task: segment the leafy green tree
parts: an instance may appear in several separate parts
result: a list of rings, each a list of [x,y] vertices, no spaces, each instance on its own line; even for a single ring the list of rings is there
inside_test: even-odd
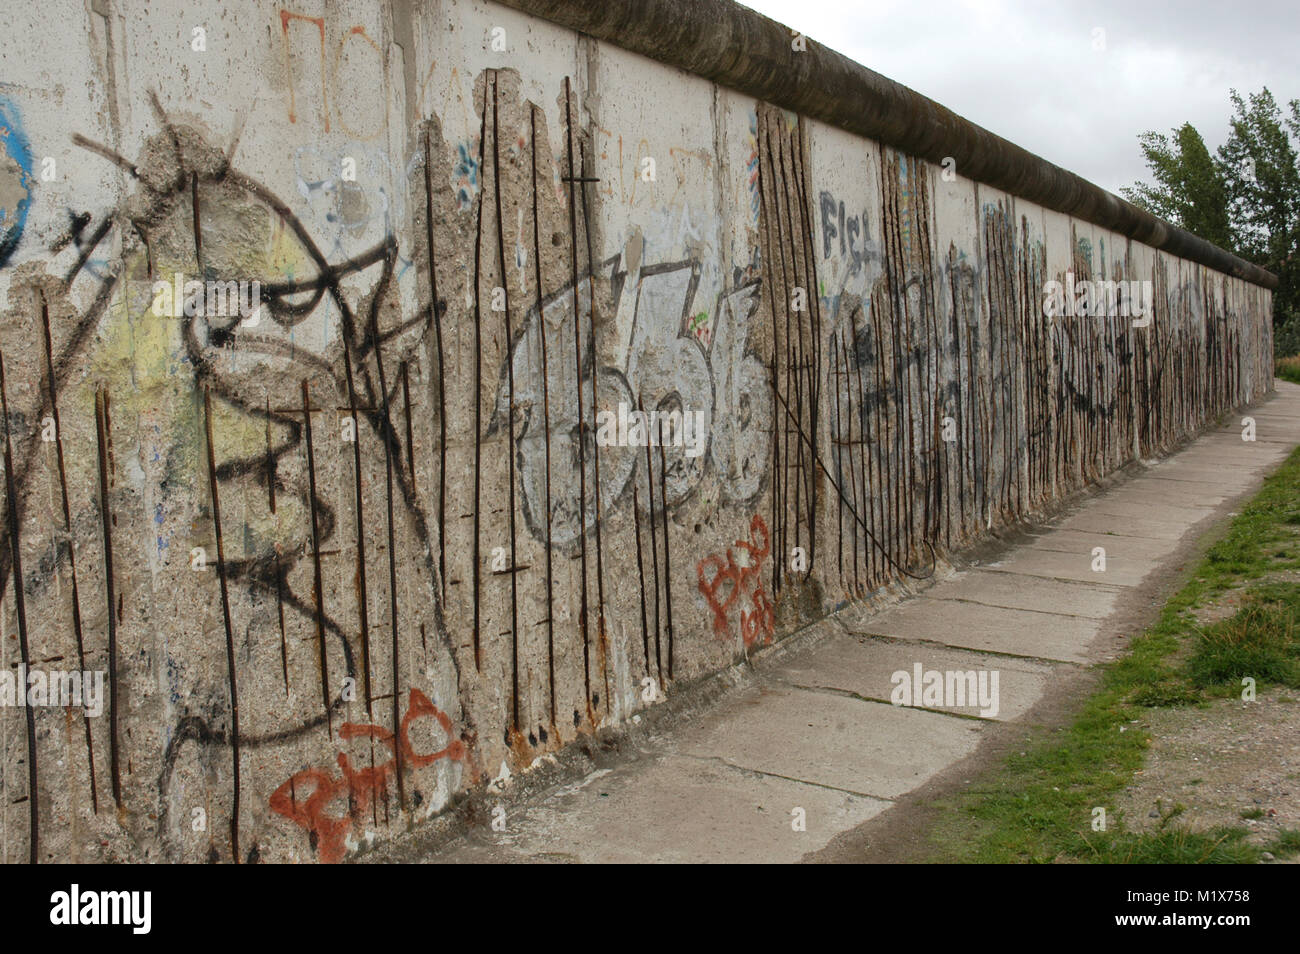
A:
[[[1140,134],[1139,142],[1154,182],[1121,189],[1123,195],[1135,204],[1279,275],[1279,286],[1273,293],[1275,338],[1280,353],[1292,353],[1300,339],[1300,159],[1296,143],[1300,143],[1300,100],[1290,100],[1286,116],[1267,87],[1244,98],[1234,89],[1229,96],[1234,110],[1228,138],[1212,158],[1197,130],[1187,122],[1167,136],[1151,131]]]
[[[1279,288],[1274,292],[1275,324],[1287,324],[1300,319],[1300,258],[1296,254],[1300,237],[1300,171],[1295,140],[1300,138],[1300,100],[1289,101],[1289,117],[1284,118],[1271,92],[1266,88],[1244,100],[1234,89],[1230,97],[1235,110],[1227,140],[1218,150],[1219,164],[1227,186],[1234,250],[1243,257],[1279,275]]]
[[[1139,183],[1120,191],[1133,203],[1221,247],[1232,248],[1232,238],[1228,210],[1228,194],[1224,178],[1199,133],[1191,123],[1185,123],[1167,136],[1151,131],[1140,134],[1139,140],[1145,159],[1153,174],[1155,185]]]

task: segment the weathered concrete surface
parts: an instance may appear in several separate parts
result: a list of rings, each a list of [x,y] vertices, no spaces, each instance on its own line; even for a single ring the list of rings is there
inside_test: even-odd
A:
[[[942,670],[976,670],[996,667],[1001,673],[998,712],[982,714],[980,706],[972,700],[965,705],[939,705],[933,710],[1006,721],[1020,717],[1037,701],[1053,668],[1052,664],[1008,656],[992,657],[988,654],[936,646],[918,647],[914,642],[871,636],[843,635],[830,637],[813,652],[802,653],[765,673],[769,677],[798,687],[850,693],[858,698],[890,704],[891,675],[900,671],[911,672],[920,651],[924,656],[924,668]]]
[[[1108,535],[1141,537],[1146,539],[1171,541],[1179,539],[1183,531],[1183,525],[1174,520],[1159,519],[1158,504],[1152,511],[1154,517],[1125,517],[1091,511],[1077,512],[1059,525],[1064,529]]]
[[[895,707],[873,706],[839,694],[795,689],[763,682],[721,705],[703,724],[682,731],[673,748],[697,757],[713,758],[754,771],[864,795],[893,798],[929,778],[933,768],[971,753],[976,743],[978,725],[968,720],[955,720],[924,711],[919,719]]]
[[[905,640],[833,632],[814,646],[769,665],[759,662],[753,683],[698,720],[656,740],[632,762],[504,811],[504,831],[478,828],[422,857],[414,844],[401,857],[448,863],[564,859],[648,862],[670,859],[783,862],[811,854],[881,810],[970,754],[993,726],[969,706],[927,710],[889,705],[893,673],[919,665],[928,670],[998,669],[1000,673],[1000,723],[1020,721],[1054,685],[1053,676],[1064,667],[1113,658],[1115,634],[1108,627],[1121,586],[1112,580],[1062,583],[1048,575],[1016,575],[979,568],[960,571],[896,609],[864,619],[858,610],[841,613],[853,630],[909,637]],[[1300,439],[1300,387],[1281,384],[1276,398],[1252,412],[1268,445],[1231,443],[1232,425],[1220,428],[1151,470],[1172,470],[1227,450],[1228,465],[1212,481],[1225,502],[1249,494]],[[1055,606],[1057,613],[1007,609],[1005,643],[1035,660],[964,650],[972,641],[963,611],[982,608],[972,598],[1003,604]],[[1184,540],[1228,517],[1227,502],[1205,512],[1147,502],[1159,527],[1180,526]],[[1089,558],[1091,546],[1074,531],[1048,528],[1006,555],[1007,562],[1030,562],[1053,553],[1040,547],[1049,542]],[[1138,476],[1078,505],[1083,513],[1099,505],[1126,506],[1145,492],[1149,477]],[[1156,553],[1167,539],[1136,534],[1125,539]],[[1086,623],[1073,643],[1063,640],[1062,619]],[[803,808],[808,831],[795,831],[791,824],[797,808]],[[706,765],[711,785],[693,788]],[[1051,624],[1031,626],[1031,617],[1051,618]],[[682,752],[703,760],[683,764]]]
[[[838,832],[864,822],[887,808],[890,802],[731,766],[717,759],[665,754],[650,756],[623,771],[593,775],[507,817],[507,831],[500,835],[474,834],[448,853],[428,860],[443,863],[510,862],[597,863],[791,863],[799,860],[812,844],[823,846]],[[813,821],[806,832],[792,831],[790,807],[803,807]]]
[[[1157,560],[1173,551],[1177,545],[1176,541],[1157,539],[1146,539],[1102,533],[1093,533],[1071,530],[1058,530],[1034,539],[1028,546],[1033,549],[1055,551],[1074,554],[1083,552],[1091,554],[1094,547],[1105,547],[1109,568],[1112,557],[1146,561]],[[1158,505],[1158,501],[1145,499],[1141,502],[1144,507]],[[1199,513],[1200,518],[1212,512],[1212,508]],[[1134,491],[1131,496],[1139,497],[1142,492]]]
[[[1119,591],[1092,581],[1085,583],[1037,578],[1027,579],[1008,573],[972,568],[959,571],[942,585],[927,591],[927,598],[954,600],[1007,608],[1031,610],[1103,620],[1112,612]],[[1051,538],[1063,537],[1069,531],[1054,531]],[[1062,541],[1061,547],[1069,546],[1068,541]]]
[[[638,0],[634,4],[592,3],[581,0],[502,0],[510,5],[682,68],[873,139],[880,139],[939,165],[952,157],[979,182],[1024,194],[1045,207],[1070,214],[1231,273],[1275,284],[1275,277],[1172,225],[966,120],[925,97],[749,9],[720,0]],[[796,48],[802,56],[788,56]]]
[[[139,0],[52,0],[13,7],[0,40],[0,347],[4,483],[0,531],[0,672],[32,665],[103,673],[107,699],[99,716],[48,706],[0,711],[0,861],[334,861],[490,798],[497,777],[541,779],[555,761],[650,721],[696,687],[844,607],[872,606],[963,552],[1192,437],[1226,411],[1262,398],[1272,386],[1271,279],[1051,170],[887,82],[870,80],[888,115],[799,81],[815,61],[850,82],[864,73],[786,43],[780,27],[717,3],[582,4],[604,26],[669,21],[666,32],[617,41],[479,0],[152,4]],[[1031,606],[973,607],[965,630],[972,646],[1076,660],[1095,617],[1038,612],[1062,576],[1092,585],[1087,555],[1057,548],[1032,571],[980,570],[1047,587]],[[1044,290],[1065,280],[1150,283],[1151,315],[1044,313]],[[1177,537],[1194,512],[1113,513],[1080,510],[1078,530]],[[839,116],[885,118],[881,141],[861,138],[862,127],[786,111],[762,80],[791,79]],[[645,410],[699,421],[693,440],[646,448],[646,429],[609,428],[607,419]],[[1207,458],[1148,481],[1201,495],[1218,487],[1220,464]],[[932,639],[960,604],[932,593],[910,631]],[[1108,591],[1129,589],[1152,556],[1115,548]],[[624,48],[636,40],[698,55],[688,73]],[[230,309],[229,294],[257,286],[260,309]],[[727,16],[712,33],[691,32],[701,9]],[[965,156],[947,176],[932,156]],[[1279,419],[1259,415],[1261,446]]]
[[[930,641],[993,653],[1078,662],[1086,658],[1084,647],[1098,634],[1097,620],[1052,612],[987,606],[920,597],[867,622],[867,634]],[[1012,559],[1032,568],[1039,555],[1023,552]],[[1058,580],[1058,573],[1032,574]],[[935,587],[942,594],[943,583]]]
[[[1080,582],[1102,579],[1113,585],[1134,587],[1155,565],[1150,561],[1116,559],[1107,554],[1104,572],[1093,568],[1093,564],[1099,557],[1094,557],[1092,550],[1077,551],[1072,553],[1037,547],[1028,547],[1005,560],[988,564],[989,570]],[[1161,522],[1161,526],[1177,526],[1177,524]]]

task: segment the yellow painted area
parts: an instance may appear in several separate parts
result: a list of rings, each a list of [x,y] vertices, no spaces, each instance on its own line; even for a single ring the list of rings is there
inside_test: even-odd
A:
[[[309,278],[314,276],[316,269],[315,262],[310,258],[298,237],[288,225],[277,219],[273,230],[270,248],[266,257],[267,273],[282,275],[288,280]]]
[[[184,350],[183,319],[154,313],[152,287],[147,281],[124,282],[106,308],[97,334],[86,356],[87,374],[77,377],[68,397],[72,407],[93,408],[97,389],[105,387],[111,398],[110,410],[115,434],[136,433],[153,448],[163,448],[172,492],[201,494],[206,508],[208,489],[203,395]],[[230,498],[230,515],[241,514],[247,527],[227,526],[228,559],[269,553],[277,543],[292,548],[304,538],[309,523],[306,505],[294,492],[278,491],[276,514],[269,513],[265,483],[259,475],[249,475],[222,482],[223,505]],[[216,465],[233,460],[262,457],[266,449],[266,423],[225,402],[214,390],[211,397],[213,446]],[[310,262],[292,233],[280,240],[275,268],[300,267]],[[165,262],[155,262],[155,275],[170,275],[183,269]],[[288,436],[284,428],[272,426],[272,443],[280,446]],[[143,254],[139,260],[128,263],[126,274],[144,274]],[[255,504],[235,507],[233,498],[246,494]],[[94,457],[82,457],[86,466],[94,467]]]

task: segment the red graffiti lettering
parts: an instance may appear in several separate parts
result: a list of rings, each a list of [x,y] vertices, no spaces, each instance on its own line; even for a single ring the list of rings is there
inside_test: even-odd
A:
[[[697,564],[699,588],[714,613],[714,630],[720,637],[731,635],[730,615],[733,608],[739,608],[740,633],[746,649],[759,641],[770,642],[775,632],[775,609],[763,585],[762,564],[771,551],[769,531],[761,516],[756,514],[750,524],[751,541],[739,540],[724,553],[707,556]]]
[[[418,689],[411,689],[407,711],[400,724],[398,736],[379,725],[344,723],[339,729],[339,739],[369,738],[392,751],[392,757],[382,764],[356,770],[345,752],[336,757],[342,777],[333,777],[322,769],[310,768],[296,773],[276,790],[268,800],[272,810],[289,819],[313,835],[322,862],[335,863],[342,860],[354,818],[364,817],[376,796],[386,796],[389,782],[397,770],[399,745],[403,766],[425,767],[442,758],[462,761],[466,754],[465,743],[453,737],[452,721]],[[415,719],[432,715],[447,736],[448,742],[442,749],[428,753],[417,753],[410,740],[410,728]],[[326,809],[337,799],[343,803],[343,814],[329,815]]]

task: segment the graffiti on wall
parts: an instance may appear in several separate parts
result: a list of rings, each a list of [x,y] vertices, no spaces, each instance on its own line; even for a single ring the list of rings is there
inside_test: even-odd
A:
[[[366,739],[388,749],[393,754],[381,764],[357,769],[347,753],[339,751],[337,759],[340,775],[336,777],[321,769],[307,769],[294,774],[272,793],[269,802],[271,809],[310,832],[322,861],[329,863],[341,860],[354,824],[363,821],[375,800],[388,794],[390,783],[399,772],[399,759],[412,768],[423,768],[443,758],[459,761],[465,758],[465,743],[454,737],[451,719],[435,706],[417,689],[411,689],[407,708],[397,735],[379,725],[343,723],[338,732],[340,740]],[[412,722],[425,717],[434,718],[448,744],[436,751],[420,753],[415,750],[410,737]],[[344,810],[337,816],[328,814],[330,807],[336,805]]]
[[[697,563],[698,586],[712,611],[714,632],[721,637],[734,637],[738,633],[746,649],[771,641],[775,632],[775,609],[765,589],[763,563],[771,554],[771,540],[767,525],[759,514],[755,514],[750,525],[750,538],[737,540],[725,553],[708,555]],[[738,625],[733,629],[733,611]]]
[[[422,566],[426,599],[411,600],[421,568],[404,567],[405,587],[365,557],[367,542],[395,567],[397,538],[430,536],[428,515],[413,486],[409,392],[414,342],[427,335],[435,316],[431,303],[401,316],[389,292],[398,255],[391,236],[353,256],[329,259],[297,216],[265,186],[239,171],[195,129],[172,123],[154,101],[160,129],[134,163],[98,143],[78,139],[82,147],[123,169],[137,187],[125,204],[130,216],[112,210],[79,246],[78,262],[62,283],[38,285],[28,299],[46,315],[70,310],[67,290],[93,252],[125,223],[124,256],[102,276],[88,310],[58,315],[67,330],[48,333],[44,358],[45,384],[27,421],[62,412],[60,475],[66,434],[79,434],[85,389],[71,374],[85,364],[92,368],[99,453],[69,453],[69,459],[99,462],[100,487],[92,506],[104,516],[84,528],[102,554],[99,586],[73,587],[73,620],[95,617],[88,604],[101,589],[110,633],[105,653],[114,700],[105,747],[110,758],[96,767],[90,730],[86,735],[90,795],[96,804],[106,768],[116,804],[125,803],[125,729],[116,709],[118,683],[128,683],[126,598],[142,557],[122,543],[135,495],[109,454],[118,420],[133,416],[155,434],[152,469],[185,493],[162,494],[155,505],[153,571],[169,574],[177,607],[217,603],[216,641],[198,630],[176,634],[167,671],[173,718],[158,777],[163,828],[168,829],[169,792],[192,772],[183,754],[187,745],[227,751],[235,795],[230,808],[230,851],[239,859],[240,777],[252,752],[289,748],[315,734],[328,735],[351,699],[379,711],[382,680],[393,710],[408,678],[398,654],[403,632],[417,635],[428,672],[441,667],[454,686],[458,666],[436,604],[432,561]],[[219,284],[252,270],[261,277],[263,322],[248,327],[237,315],[150,315],[152,281],[161,274],[197,274]],[[353,429],[351,476],[359,619],[330,605],[326,581],[342,554],[338,487],[325,492],[317,464],[342,412]],[[40,445],[22,441],[30,451],[12,471],[11,536],[0,564],[6,578],[18,570],[23,549],[43,543],[20,539],[21,512],[47,477]],[[56,538],[46,559],[28,564],[26,589],[40,600],[60,597],[49,582],[77,572],[71,541]],[[107,342],[93,335],[106,314],[113,322],[121,315],[139,316],[133,352],[119,357],[110,324]],[[240,659],[252,677],[282,676],[281,693],[238,691]],[[359,308],[343,289],[349,278],[374,272],[369,296]],[[325,312],[338,325],[341,340],[322,345],[311,318]],[[361,448],[383,460],[385,476],[373,482],[360,465]],[[112,393],[124,360],[136,382],[137,394]],[[238,502],[239,523],[222,526],[220,498]],[[252,623],[270,624],[268,638],[235,640]],[[366,506],[385,516],[376,534],[363,523]],[[183,523],[192,527],[187,545],[171,550]],[[11,367],[26,356],[8,340]],[[158,398],[175,395],[174,414]],[[152,612],[166,613],[155,594]]]

